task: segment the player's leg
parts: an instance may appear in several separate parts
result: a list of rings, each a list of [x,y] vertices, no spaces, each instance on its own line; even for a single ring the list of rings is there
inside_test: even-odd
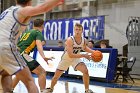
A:
[[[93,93],[93,91],[89,89],[89,75],[88,70],[86,66],[83,62],[79,63],[75,68],[75,70],[77,70],[83,73],[83,81],[85,88],[85,93]]]
[[[61,75],[62,75],[64,71],[62,70],[57,69],[52,79],[51,83],[51,87],[49,87],[53,89]]]
[[[88,89],[89,87],[89,77],[88,70],[85,64],[81,62],[81,63],[78,64],[75,69],[83,73],[83,82],[85,86],[85,89]]]
[[[0,69],[1,81],[1,85],[3,90],[1,90],[5,93],[8,92],[6,93],[10,93],[10,92],[12,89],[12,77],[9,73],[8,70],[5,69],[4,65],[7,66],[6,62],[6,58],[4,58],[8,56],[4,54],[8,53],[6,52],[8,51],[4,51],[7,49],[3,48],[3,45],[5,48],[5,45],[0,44]],[[9,66],[8,65],[8,67],[9,67]]]
[[[46,74],[45,70],[41,67],[39,63],[27,54],[23,54],[22,56],[25,61],[27,64],[31,72],[32,72],[38,75],[38,82],[40,87],[40,91],[41,90],[45,89],[46,83]]]
[[[12,80],[12,89],[14,89],[20,80],[16,77],[15,76]]]
[[[38,81],[41,92],[46,88],[46,71],[40,66],[42,65],[40,65],[31,72],[35,73],[38,77]]]
[[[54,87],[56,84],[58,80],[63,73],[64,71],[63,70],[59,70],[57,69],[51,81],[51,86],[48,88],[47,88],[46,92],[49,93],[47,92],[52,93],[54,88]]]
[[[39,93],[37,86],[36,86],[31,74],[31,72],[30,72],[28,67],[26,66],[23,70],[19,71],[16,75],[16,77],[24,83],[28,91],[28,93]]]
[[[56,84],[58,80],[63,73],[65,71],[66,71],[71,64],[71,61],[70,61],[66,59],[67,60],[64,59],[60,61],[58,65],[57,70],[56,70],[54,75],[51,81],[51,85],[50,88],[47,88],[47,92],[51,93],[52,92],[53,92],[54,87]]]
[[[31,72],[30,72],[28,67],[27,66],[25,62],[21,56],[15,45],[11,44],[9,47],[9,43],[8,45],[5,45],[3,49],[3,51],[4,52],[0,53],[0,61],[1,59],[0,64],[1,62],[0,67],[1,67],[11,75],[15,74],[17,77],[19,79],[24,83],[28,91],[28,93],[39,93],[37,86],[36,86],[31,74]],[[4,65],[3,63],[4,61]],[[11,84],[12,86],[12,83]]]
[[[12,91],[12,76],[7,73],[7,72],[3,70],[0,74],[1,76],[1,83],[3,90],[4,93],[11,93]]]

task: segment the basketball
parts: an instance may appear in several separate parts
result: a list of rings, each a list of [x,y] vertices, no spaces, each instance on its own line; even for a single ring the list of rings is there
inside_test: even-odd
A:
[[[103,56],[101,51],[97,50],[95,50],[91,55],[91,59],[95,62],[100,62],[102,60]]]

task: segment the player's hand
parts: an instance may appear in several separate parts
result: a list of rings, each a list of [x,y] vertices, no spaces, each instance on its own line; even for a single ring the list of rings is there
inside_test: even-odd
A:
[[[47,62],[45,63],[49,64],[48,61],[48,60],[52,60],[54,58],[50,57],[51,58],[44,57],[46,58],[42,58]]]
[[[90,53],[85,53],[87,54],[82,54],[83,56],[84,57],[89,60],[91,59],[91,55],[88,54]]]
[[[64,0],[60,0],[60,2],[56,5],[62,5],[64,2]]]

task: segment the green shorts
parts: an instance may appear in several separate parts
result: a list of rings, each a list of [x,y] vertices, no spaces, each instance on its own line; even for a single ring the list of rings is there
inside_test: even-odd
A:
[[[24,54],[22,55],[30,70],[31,71],[32,71],[40,65],[39,63],[27,54]]]

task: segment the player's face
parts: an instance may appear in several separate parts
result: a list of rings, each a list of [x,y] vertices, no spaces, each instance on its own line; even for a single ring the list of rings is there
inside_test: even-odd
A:
[[[81,35],[83,31],[82,27],[79,27],[75,26],[74,31],[75,31],[75,35]]]

